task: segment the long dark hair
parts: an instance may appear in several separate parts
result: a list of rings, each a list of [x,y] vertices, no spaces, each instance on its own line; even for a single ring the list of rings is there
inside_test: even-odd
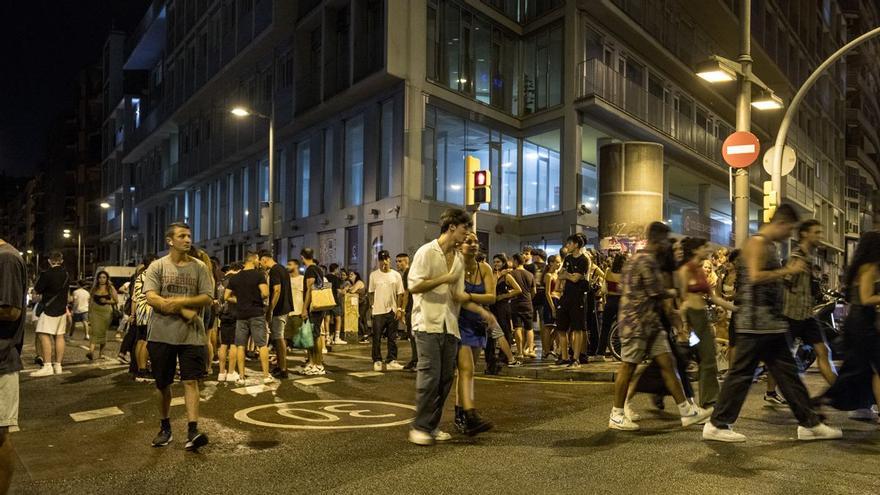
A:
[[[709,242],[704,238],[688,237],[681,241],[681,246],[683,255],[682,264],[685,264],[693,260],[697,250]]]
[[[112,281],[108,272],[104,270],[100,270],[95,276],[92,287],[91,292],[94,293],[99,286],[99,280],[101,275],[106,275],[107,284],[106,282],[108,294],[111,293]]]
[[[622,273],[623,268],[626,260],[626,256],[622,253],[618,253],[614,256],[611,268],[611,272],[616,273]]]
[[[853,288],[860,269],[863,265],[871,263],[880,264],[880,231],[870,231],[864,233],[861,237],[845,277],[844,284],[847,296],[847,300],[851,298]]]

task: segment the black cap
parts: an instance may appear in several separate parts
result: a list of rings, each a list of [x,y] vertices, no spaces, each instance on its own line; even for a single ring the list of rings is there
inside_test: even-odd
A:
[[[381,261],[382,260],[390,259],[391,257],[389,251],[385,250],[380,250],[377,255],[377,259]]]

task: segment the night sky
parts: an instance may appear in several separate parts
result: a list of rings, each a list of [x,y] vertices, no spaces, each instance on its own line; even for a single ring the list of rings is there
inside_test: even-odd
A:
[[[64,114],[73,111],[75,80],[80,69],[100,61],[102,47],[112,26],[130,33],[145,12],[150,0],[0,0],[0,123],[0,171],[12,175],[33,175],[46,159],[47,135],[54,121]]]

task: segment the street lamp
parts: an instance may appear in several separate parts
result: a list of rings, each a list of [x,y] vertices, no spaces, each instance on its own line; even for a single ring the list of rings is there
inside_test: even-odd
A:
[[[81,232],[77,229],[77,270],[78,280],[83,278],[82,270],[84,263],[83,257],[82,243],[82,239]],[[62,235],[65,239],[69,239],[72,237],[72,233],[71,229],[63,229]],[[29,255],[31,252],[29,249],[28,251]]]
[[[124,264],[123,263],[124,245],[124,227],[125,223],[124,216],[125,211],[124,206],[124,199],[123,202],[120,214],[120,238],[119,261],[120,265]],[[100,207],[105,210],[111,207],[110,203],[105,201],[100,203]]]
[[[751,0],[741,0],[740,5],[740,22],[741,26],[740,53],[736,62],[716,55],[697,65],[696,72],[698,76],[711,83],[737,80],[739,88],[736,109],[736,130],[749,132],[751,127],[751,107],[761,110],[770,110],[783,108],[782,99],[776,96],[770,88],[752,73],[751,40]],[[734,174],[734,237],[736,247],[742,247],[749,234],[749,209],[750,189],[748,168],[737,168]],[[760,96],[753,100],[751,93],[753,84],[761,91]]]
[[[269,221],[268,222],[269,251],[274,256],[275,226],[274,227],[275,218],[274,213],[275,199],[274,144],[274,135],[275,111],[274,92],[272,92],[269,116],[265,115],[243,106],[237,106],[230,109],[230,113],[239,118],[254,116],[268,121],[268,174],[269,178],[268,205],[267,212]]]

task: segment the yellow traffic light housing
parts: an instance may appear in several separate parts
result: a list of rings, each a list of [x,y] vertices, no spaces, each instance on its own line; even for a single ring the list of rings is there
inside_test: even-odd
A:
[[[466,157],[466,178],[467,176],[466,203],[468,206],[472,206],[491,202],[491,173],[487,170],[480,170],[480,160],[472,156]]]

